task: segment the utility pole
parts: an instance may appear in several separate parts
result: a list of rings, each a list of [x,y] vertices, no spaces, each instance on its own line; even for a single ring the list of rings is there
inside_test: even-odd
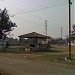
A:
[[[69,0],[69,58],[71,61],[71,4],[72,6],[71,0]]]
[[[61,28],[61,46],[62,44],[62,26]]]
[[[62,38],[62,26],[61,28],[61,40]]]
[[[46,19],[45,24],[46,35],[47,37],[47,21]]]

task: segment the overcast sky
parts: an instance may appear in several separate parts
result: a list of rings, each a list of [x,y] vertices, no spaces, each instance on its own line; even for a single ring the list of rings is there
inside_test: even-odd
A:
[[[47,23],[48,27],[47,25],[48,29],[48,34],[49,36],[54,38],[61,37],[61,27],[63,28],[62,31],[62,35],[64,39],[67,34],[68,36],[68,28],[69,30],[68,25],[68,0],[0,0],[0,7],[1,9],[5,8],[9,11],[8,12],[10,15],[11,20],[17,24],[17,28],[13,29],[15,30],[10,33],[14,35],[11,37],[18,38],[18,36],[24,34],[32,32],[37,32],[41,34],[45,34],[46,30],[45,32],[45,20],[49,21]],[[75,8],[74,4],[75,4],[74,0],[70,0],[72,1],[72,7],[71,5],[72,11],[71,9],[72,13],[71,11],[72,15],[72,26],[75,23],[74,18]]]

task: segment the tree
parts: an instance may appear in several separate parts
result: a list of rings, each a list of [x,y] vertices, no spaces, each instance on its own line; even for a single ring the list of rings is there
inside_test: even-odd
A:
[[[72,33],[75,33],[75,25],[71,26],[73,27]]]
[[[72,31],[71,36],[72,34],[71,39],[73,42],[75,39],[75,25],[73,25],[72,28],[73,28]]]
[[[10,20],[8,12],[6,8],[3,10],[0,9],[0,39],[3,38],[5,38],[7,34],[8,33],[14,29],[14,27],[17,27],[15,23],[14,23]]]

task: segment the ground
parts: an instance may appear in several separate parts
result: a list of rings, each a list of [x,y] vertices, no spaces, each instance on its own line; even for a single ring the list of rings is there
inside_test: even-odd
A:
[[[60,51],[60,50],[61,49],[59,46],[57,50],[55,47],[53,49],[55,48],[56,50],[57,51],[45,52],[34,52],[20,53],[0,53],[0,70],[3,74],[4,72],[4,75],[66,75],[64,74],[69,75],[75,75],[75,68],[68,67],[64,66],[66,65],[59,62],[55,62],[57,57],[54,56],[61,56],[64,54],[68,54],[68,50],[65,51],[63,50]],[[72,49],[72,54],[75,54],[75,52],[73,48],[72,47],[73,51]],[[39,60],[40,58],[37,57],[41,57],[43,59]],[[74,67],[75,65],[75,61],[74,64],[72,63]],[[66,49],[65,47],[61,47],[64,49]],[[66,61],[69,62],[69,65],[71,61]],[[53,56],[54,57],[56,58],[54,60]]]
[[[66,75],[64,74],[69,75],[75,75],[75,70],[68,69],[62,66],[63,65],[58,65],[57,63],[57,65],[52,63],[48,64],[50,63],[39,63],[25,60],[15,58],[13,55],[12,58],[7,56],[6,58],[6,55],[12,55],[10,54],[0,54],[1,55],[0,58],[0,69],[7,73],[9,75],[9,74],[12,75]]]

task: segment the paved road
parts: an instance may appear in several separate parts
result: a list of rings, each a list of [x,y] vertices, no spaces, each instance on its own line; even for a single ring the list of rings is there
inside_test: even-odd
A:
[[[0,69],[5,70],[13,74],[10,75],[75,75],[75,70],[66,69],[66,68],[59,66],[57,66],[49,64],[42,64],[28,61],[23,61],[25,60],[11,58],[2,56],[0,56]]]

